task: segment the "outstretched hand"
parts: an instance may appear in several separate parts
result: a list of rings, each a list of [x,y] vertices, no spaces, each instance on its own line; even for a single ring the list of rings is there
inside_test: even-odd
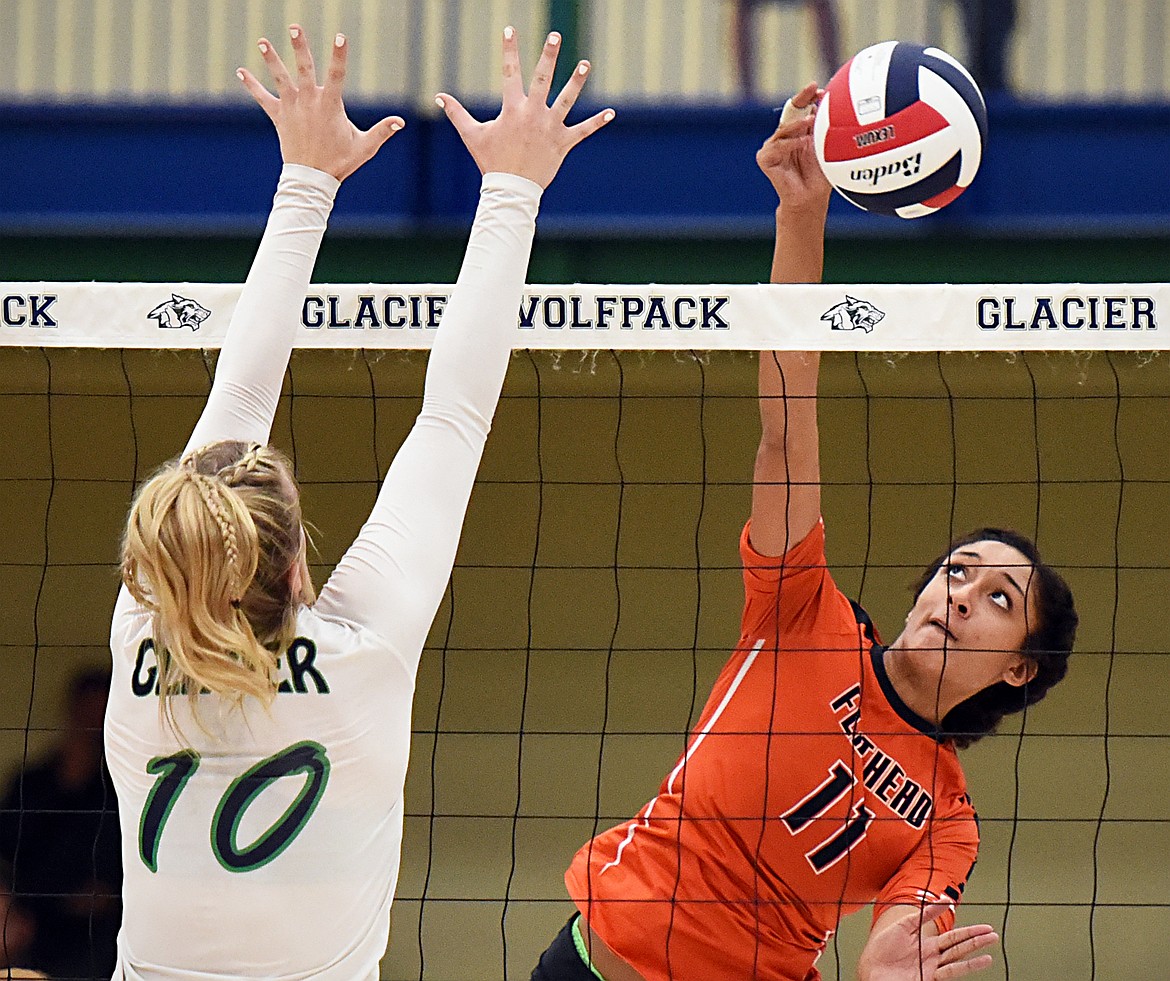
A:
[[[614,110],[606,109],[573,126],[566,126],[565,121],[584,85],[591,67],[588,61],[581,61],[552,105],[547,104],[561,39],[555,31],[548,35],[527,94],[524,88],[516,32],[509,26],[503,33],[503,98],[500,116],[486,123],[479,122],[451,95],[440,92],[435,101],[444,110],[482,172],[505,172],[528,178],[544,188],[550,184],[570,150],[614,118]]]
[[[832,190],[816,158],[812,135],[816,110],[823,92],[815,83],[809,83],[790,100],[776,130],[764,143],[756,156],[757,164],[775,188],[785,208],[826,207]],[[792,110],[795,110],[796,118],[792,119]]]
[[[247,68],[238,69],[237,76],[272,121],[277,131],[284,162],[306,165],[330,174],[341,182],[374,156],[384,143],[406,124],[400,116],[388,116],[364,132],[348,119],[342,99],[349,43],[343,34],[335,35],[325,85],[318,85],[313,58],[303,28],[294,24],[289,29],[296,65],[295,82],[269,40],[261,37],[258,46],[277,90],[274,96]]]
[[[991,925],[984,924],[956,928],[934,936],[924,929],[951,907],[944,903],[934,903],[921,910],[910,909],[883,924],[880,920],[866,945],[858,969],[859,981],[950,981],[990,967],[993,960],[989,954],[971,955],[999,941]]]

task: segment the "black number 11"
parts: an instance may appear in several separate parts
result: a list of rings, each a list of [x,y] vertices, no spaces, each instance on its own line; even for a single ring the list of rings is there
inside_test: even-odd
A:
[[[843,761],[838,760],[830,769],[828,778],[780,817],[793,835],[797,835],[822,815],[856,785],[857,779]],[[864,838],[875,814],[859,801],[852,809],[847,823],[831,837],[816,848],[804,853],[815,873],[820,874],[836,863]]]

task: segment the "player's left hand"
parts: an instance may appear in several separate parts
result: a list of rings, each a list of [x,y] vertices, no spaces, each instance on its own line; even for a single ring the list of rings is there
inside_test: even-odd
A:
[[[764,143],[756,156],[757,164],[775,188],[785,209],[827,209],[831,188],[817,161],[812,137],[816,108],[824,92],[814,83],[810,83],[788,101],[776,130]]]
[[[239,68],[236,75],[272,121],[277,131],[284,162],[306,165],[330,174],[342,181],[375,155],[384,143],[406,124],[400,116],[387,116],[365,132],[359,129],[348,119],[342,99],[349,43],[343,34],[337,34],[332,46],[329,70],[324,85],[318,85],[315,66],[305,33],[299,25],[293,24],[289,31],[296,62],[296,76],[294,80],[270,41],[262,37],[257,44],[278,92],[275,96],[247,69]]]
[[[951,981],[990,967],[993,959],[987,954],[971,956],[997,942],[998,936],[990,925],[984,924],[956,928],[934,936],[923,929],[950,908],[946,903],[934,903],[921,910],[911,909],[902,914],[879,923],[871,934],[858,965],[859,981]]]
[[[499,171],[524,177],[547,189],[568,153],[578,144],[613,120],[613,109],[606,109],[572,126],[566,125],[566,119],[582,90],[591,69],[589,61],[581,60],[550,107],[548,98],[562,39],[557,31],[548,34],[527,93],[523,81],[516,31],[510,25],[503,33],[503,88],[501,112],[496,119],[482,123],[474,119],[456,98],[447,93],[439,93],[436,101],[445,112],[482,172]]]

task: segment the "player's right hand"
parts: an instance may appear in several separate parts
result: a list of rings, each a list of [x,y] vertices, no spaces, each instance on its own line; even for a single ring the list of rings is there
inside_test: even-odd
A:
[[[289,30],[296,61],[297,76],[295,81],[268,39],[262,37],[257,44],[278,92],[275,96],[245,68],[237,69],[237,76],[272,121],[277,131],[284,162],[307,165],[343,180],[374,156],[384,143],[406,124],[399,115],[386,117],[366,131],[359,130],[348,118],[342,99],[349,43],[343,34],[337,34],[332,45],[329,71],[324,85],[318,85],[314,63],[305,33],[299,25],[293,24]]]
[[[565,126],[565,120],[583,88],[591,66],[588,61],[581,61],[552,105],[547,102],[562,37],[554,31],[548,35],[527,94],[524,90],[516,32],[510,27],[504,30],[503,51],[503,98],[500,116],[485,123],[478,122],[452,95],[441,93],[435,99],[458,132],[482,173],[497,172],[511,173],[530,179],[544,188],[550,184],[570,149],[614,119],[614,110],[606,109],[573,126]]]
[[[775,132],[766,140],[756,156],[757,164],[775,188],[785,209],[827,208],[832,188],[825,177],[817,160],[813,143],[813,131],[816,107],[823,92],[815,83],[810,83],[789,100]]]
[[[921,909],[907,908],[888,910],[875,924],[858,965],[858,981],[951,981],[986,969],[992,965],[991,955],[978,953],[998,942],[998,936],[989,924],[958,927],[937,935],[925,928],[952,907],[947,903],[933,903]]]

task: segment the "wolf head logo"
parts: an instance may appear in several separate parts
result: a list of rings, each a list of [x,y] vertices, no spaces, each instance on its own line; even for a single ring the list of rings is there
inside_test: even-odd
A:
[[[205,308],[195,301],[173,293],[170,300],[158,305],[147,314],[148,318],[156,320],[158,327],[162,329],[179,329],[189,326],[194,332],[211,315],[211,311]]]
[[[831,330],[850,330],[861,329],[867,333],[872,331],[874,325],[884,319],[885,314],[869,302],[846,295],[845,301],[837,304],[824,313],[819,319],[830,322]]]

